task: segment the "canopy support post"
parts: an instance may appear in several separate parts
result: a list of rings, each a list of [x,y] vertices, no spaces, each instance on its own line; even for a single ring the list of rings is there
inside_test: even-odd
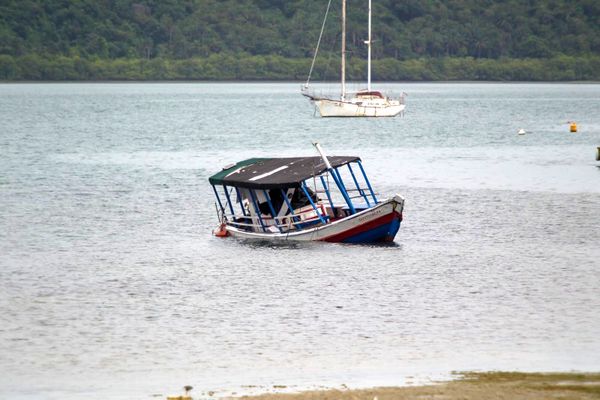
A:
[[[279,224],[277,219],[277,215],[271,201],[270,197],[265,189],[264,191],[263,189],[263,195],[264,193],[266,199],[269,206],[269,208],[273,216],[273,219],[277,228],[278,228],[281,233],[282,231],[282,229]]]
[[[348,205],[352,215],[356,213],[356,211],[345,186],[342,179],[340,174],[336,167],[332,169],[334,178],[339,187],[342,194]]]
[[[333,168],[330,163],[320,145],[318,142],[314,142],[313,144],[321,156],[323,160],[328,171],[330,171],[335,182],[343,196],[352,214],[356,214],[356,211],[349,196],[338,172],[337,169]]]
[[[222,203],[220,199],[220,197],[216,188],[214,185],[211,185],[213,189],[215,195],[220,208],[224,216],[225,212],[225,211]]]
[[[297,222],[298,220],[295,214],[294,213],[292,206],[287,196],[287,192],[282,189],[280,189],[284,200],[287,205],[291,215],[294,222]]]
[[[256,214],[259,220],[261,226],[264,232],[266,232],[266,228],[262,219],[260,210],[257,203],[255,195],[253,190],[249,190],[253,204]]]
[[[229,207],[232,214],[232,218],[234,218],[235,214],[231,201],[229,194],[225,185],[223,185],[224,190],[228,204]]]
[[[243,216],[247,216],[246,211],[243,204],[240,192],[238,188],[236,186],[235,190],[236,189],[237,198],[241,208]]]
[[[334,206],[329,189],[327,185],[323,176],[321,174],[320,179],[324,188],[329,202],[332,209],[333,211],[334,207]]]
[[[312,199],[306,187],[306,183],[302,182],[301,187],[305,194],[320,220],[323,224],[327,224],[325,219],[319,211]]]
[[[368,207],[370,208],[370,203],[367,196],[363,190],[360,187],[352,168],[349,162],[347,165],[352,177],[356,187],[359,192],[360,195],[364,198],[366,202]]]
[[[370,183],[370,182],[365,172],[361,162],[360,163],[360,159],[357,163],[358,164],[364,178],[366,182],[372,197],[376,205],[377,203],[378,205],[378,201]]]

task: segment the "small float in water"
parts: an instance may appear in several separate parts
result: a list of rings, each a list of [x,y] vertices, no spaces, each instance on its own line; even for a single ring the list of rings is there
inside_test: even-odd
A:
[[[569,129],[571,133],[577,133],[578,130],[577,123],[573,121],[570,121],[569,124]]]
[[[277,241],[318,241],[356,243],[391,242],[399,229],[402,218],[404,200],[399,194],[383,201],[377,198],[358,156],[326,156],[318,143],[313,143],[321,155],[312,157],[274,158],[255,158],[244,160],[229,166],[209,178],[217,200],[217,210],[220,223],[217,233],[221,237],[228,236]]]

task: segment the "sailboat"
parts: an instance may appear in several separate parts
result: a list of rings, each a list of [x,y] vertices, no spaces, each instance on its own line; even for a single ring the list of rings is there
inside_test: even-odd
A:
[[[317,95],[309,90],[310,77],[318,51],[331,1],[328,5],[324,20],[307,81],[302,88],[302,94],[310,99],[314,104],[322,117],[393,117],[403,113],[405,107],[404,94],[397,98],[393,98],[371,88],[371,48],[372,44],[371,27],[371,0],[368,3],[368,38],[364,43],[368,45],[367,70],[367,88],[353,93],[348,93],[346,89],[345,73],[346,65],[346,0],[342,0],[342,35],[341,58],[341,93],[339,98]]]

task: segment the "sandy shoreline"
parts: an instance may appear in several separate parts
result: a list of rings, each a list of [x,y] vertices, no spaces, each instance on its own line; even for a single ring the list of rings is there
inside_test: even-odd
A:
[[[528,373],[506,372],[490,372],[486,373],[464,373],[459,380],[430,385],[405,387],[388,387],[354,390],[335,390],[309,391],[298,393],[272,393],[255,396],[242,396],[241,399],[256,400],[350,400],[392,400],[440,399],[447,400],[486,400],[515,399],[530,400],[563,399],[583,400],[600,399],[600,373]]]

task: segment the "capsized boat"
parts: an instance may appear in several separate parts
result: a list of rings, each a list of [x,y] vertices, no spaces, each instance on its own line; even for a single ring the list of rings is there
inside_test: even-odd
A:
[[[399,229],[402,219],[404,200],[399,194],[383,201],[377,198],[358,156],[326,156],[319,144],[314,143],[321,156],[277,158],[251,158],[228,166],[208,179],[215,193],[220,226],[214,235],[278,241],[318,241],[356,243],[391,242]]]
[[[368,1],[368,39],[363,42],[367,45],[367,88],[354,93],[347,93],[346,87],[346,0],[342,0],[342,37],[341,60],[341,93],[338,99],[327,95],[317,94],[309,89],[310,79],[319,47],[331,2],[330,0],[327,9],[308,77],[300,92],[313,102],[321,117],[394,117],[404,112],[406,106],[404,97],[404,93],[396,98],[384,94],[380,91],[372,90],[371,85],[371,48],[372,44],[371,25],[371,0]]]

